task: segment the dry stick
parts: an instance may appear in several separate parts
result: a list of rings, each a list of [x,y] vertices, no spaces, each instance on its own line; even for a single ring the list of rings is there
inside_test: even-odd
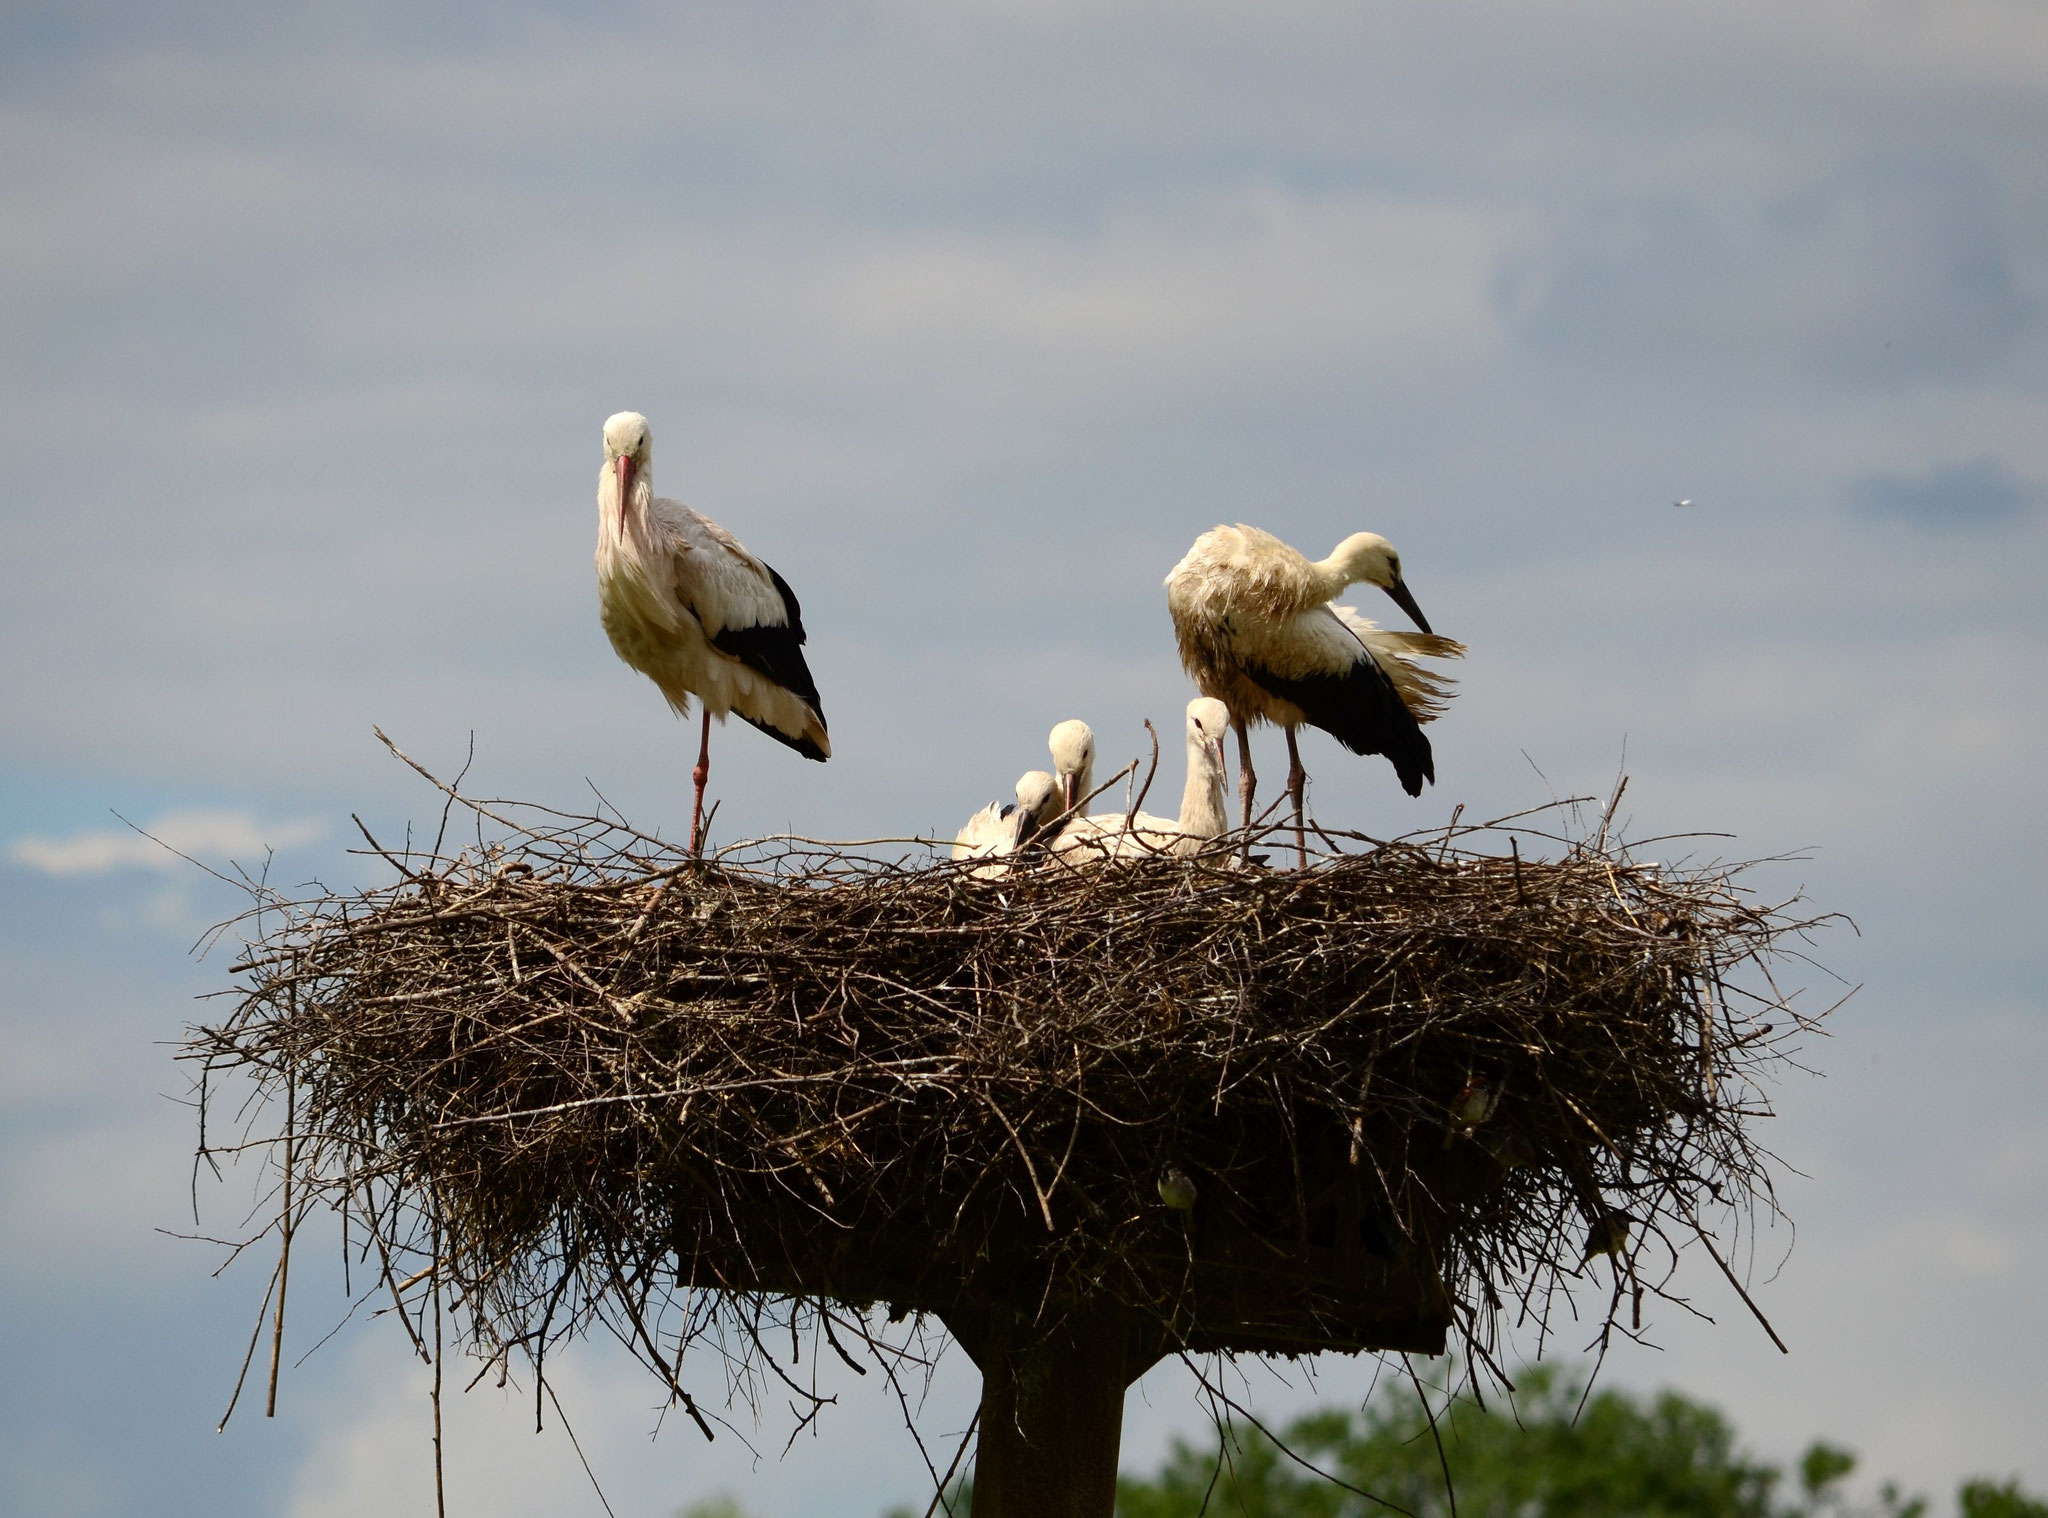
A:
[[[1125,816],[1124,828],[1127,833],[1133,831],[1135,818],[1140,810],[1157,771],[1160,751],[1158,734],[1150,719],[1146,717],[1144,724],[1151,741],[1151,761],[1144,781]]]
[[[541,1376],[540,1388],[545,1391],[549,1401],[553,1403],[588,1479],[607,1514],[615,1516],[583,1452],[563,1409],[551,1385]]]
[[[1023,1161],[1041,1211],[1041,1215],[1049,1233],[1057,1232],[1049,1205],[1049,1195],[1039,1178],[1035,1164],[1018,1131],[992,1099],[984,1097],[984,1101],[1011,1137]]]
[[[417,1352],[424,1363],[432,1363],[434,1357],[429,1354],[414,1327],[402,1300],[400,1288],[394,1278],[387,1244],[383,1234],[378,1228],[375,1214],[366,1208],[365,1215],[372,1239],[379,1251],[382,1278],[389,1289],[394,1306]]]
[[[1718,976],[1713,955],[1709,952],[1707,956],[1706,972],[1702,979],[1705,1001],[1704,1014],[1701,1019],[1700,1063],[1704,1087],[1709,1104],[1716,1098],[1716,1080],[1713,1059],[1713,1040],[1715,1020],[1718,1014],[1715,987]]]
[[[833,1331],[833,1321],[829,1310],[821,1308],[820,1315],[825,1337],[829,1345],[843,1362],[857,1374],[864,1377],[868,1373],[866,1367],[858,1363],[838,1341]]]
[[[714,1440],[713,1432],[688,1392],[681,1387],[676,1372],[671,1370],[648,1329],[625,1281],[624,1272],[607,1238],[601,1242],[612,1270],[612,1282],[633,1326],[664,1379],[709,1442]]]
[[[1283,1455],[1322,1480],[1407,1518],[1418,1518],[1410,1510],[1345,1481],[1311,1462],[1295,1451],[1196,1367],[1184,1351],[1176,1356],[1195,1376],[1198,1382],[1213,1401],[1222,1404],[1233,1416],[1242,1418],[1267,1439]]]
[[[271,1295],[277,1284],[277,1272],[275,1266],[256,1318],[250,1340],[228,1406],[216,1428],[217,1433],[223,1432],[235,1409],[257,1346],[260,1341],[261,1331],[271,1303]]]
[[[269,1369],[266,1417],[274,1419],[281,1353],[290,1249],[293,1233],[292,1184],[295,1156],[295,1072],[287,1070],[287,1114],[282,1209],[280,1219],[281,1241],[277,1280],[276,1307]]]
[[[437,1265],[432,1276],[434,1328],[434,1359],[431,1395],[433,1421],[434,1474],[437,1518],[446,1518],[443,1461],[442,1391],[444,1366],[441,1295],[438,1266],[440,1258],[440,1223],[437,1215],[433,1227],[432,1249]]]
[[[931,1502],[922,1518],[932,1518],[937,1509],[944,1503],[950,1516],[950,1504],[945,1503],[945,1490],[958,1468],[967,1448],[974,1437],[978,1427],[980,1409],[978,1405],[953,1458],[939,1482]]]
[[[1789,1356],[1789,1349],[1718,1252],[1695,1214],[1690,1218],[1696,1235],[1741,1299],[1781,1352]]]

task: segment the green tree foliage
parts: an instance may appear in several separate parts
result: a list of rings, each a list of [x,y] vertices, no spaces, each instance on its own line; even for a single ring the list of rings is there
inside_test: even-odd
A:
[[[1816,1442],[1798,1462],[1795,1490],[1779,1468],[1741,1452],[1729,1421],[1718,1411],[1668,1391],[1650,1398],[1612,1389],[1584,1397],[1584,1381],[1543,1365],[1525,1371],[1513,1403],[1461,1401],[1438,1415],[1435,1433],[1416,1398],[1382,1395],[1364,1413],[1319,1412],[1282,1431],[1281,1446],[1254,1430],[1231,1428],[1218,1448],[1200,1451],[1179,1440],[1156,1476],[1120,1480],[1117,1518],[1258,1518],[1386,1518],[1397,1508],[1421,1518],[1452,1518],[1443,1467],[1449,1464],[1459,1518],[1923,1518],[1927,1504],[1886,1485],[1872,1504],[1853,1504],[1843,1488],[1857,1461],[1845,1450]],[[2010,1484],[1972,1482],[1959,1495],[1960,1518],[2048,1518],[2048,1509]],[[1333,1483],[1305,1467],[1304,1460],[1337,1479]]]
[[[743,1507],[730,1495],[721,1494],[692,1504],[680,1512],[677,1518],[750,1518]]]
[[[1753,1459],[1738,1448],[1733,1428],[1721,1412],[1669,1391],[1650,1397],[1609,1389],[1585,1397],[1585,1380],[1550,1365],[1526,1369],[1512,1403],[1492,1399],[1484,1409],[1466,1400],[1438,1413],[1436,1437],[1416,1398],[1391,1386],[1362,1413],[1328,1410],[1300,1419],[1280,1433],[1286,1451],[1254,1429],[1231,1429],[1219,1448],[1199,1450],[1180,1440],[1156,1476],[1119,1479],[1117,1518],[1393,1518],[1394,1509],[1357,1494],[1365,1491],[1419,1518],[1450,1518],[1442,1463],[1451,1466],[1458,1518],[1926,1518],[1928,1504],[1886,1483],[1873,1501],[1856,1502],[1845,1489],[1858,1460],[1837,1446],[1816,1441],[1797,1461],[1791,1482],[1777,1466]],[[2048,1504],[2008,1482],[1964,1482],[1957,1495],[1957,1518],[2048,1518]],[[728,1497],[690,1507],[680,1518],[747,1518]],[[940,1512],[969,1518],[971,1482],[956,1479]],[[885,1518],[922,1518],[926,1503],[893,1509]],[[1300,1462],[1309,1461],[1344,1485],[1320,1477]]]
[[[1988,1480],[1979,1479],[1964,1483],[1958,1493],[1959,1518],[2048,1518],[2048,1503],[2022,1492],[2015,1478],[1997,1486]]]

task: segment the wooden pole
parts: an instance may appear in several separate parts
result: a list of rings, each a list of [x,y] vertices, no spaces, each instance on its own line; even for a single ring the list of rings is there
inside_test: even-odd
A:
[[[1111,1308],[1082,1308],[1052,1335],[1041,1337],[1017,1325],[1013,1316],[993,1314],[979,1346],[968,1345],[984,1373],[971,1518],[1113,1518],[1125,1388],[1142,1368],[1129,1321]]]

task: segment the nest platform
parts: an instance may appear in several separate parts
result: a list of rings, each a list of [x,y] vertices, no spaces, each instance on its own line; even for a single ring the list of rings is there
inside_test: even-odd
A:
[[[938,1315],[987,1366],[988,1345],[1054,1337],[1110,1313],[1131,1334],[1124,1379],[1164,1353],[1389,1349],[1491,1358],[1507,1318],[1543,1320],[1554,1294],[1580,1280],[1587,1228],[1604,1217],[1625,1223],[1630,1279],[1659,1288],[1649,1260],[1771,1194],[1767,1160],[1751,1137],[1771,1069],[1810,1021],[1770,987],[1767,962],[1819,919],[1752,899],[1733,870],[1648,865],[1605,836],[1567,838],[1546,815],[1387,843],[1338,835],[1306,870],[1240,869],[1233,849],[1079,870],[1048,864],[989,881],[928,855],[769,839],[702,860],[618,824],[476,802],[477,841],[465,848],[383,851],[393,878],[380,888],[259,902],[230,1015],[189,1037],[210,1089],[231,1071],[256,1079],[249,1137],[290,1177],[280,1221],[330,1206],[386,1280],[429,1272],[459,1298],[467,1337],[488,1357],[541,1357],[553,1342],[603,1322],[676,1388],[686,1352],[721,1316],[770,1303]],[[1192,1210],[1165,1206],[1159,1180],[1172,1167],[1194,1182]],[[1491,1092],[1491,1110],[1457,1109],[1477,1081]]]

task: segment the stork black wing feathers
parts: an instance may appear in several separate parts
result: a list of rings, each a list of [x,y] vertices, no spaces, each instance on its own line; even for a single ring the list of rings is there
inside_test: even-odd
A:
[[[801,735],[792,735],[735,709],[735,714],[761,732],[793,749],[805,758],[824,763],[828,756],[810,739]]]
[[[804,700],[817,715],[821,727],[826,725],[821,699],[802,652],[806,637],[797,596],[779,573],[763,563],[780,598],[786,621],[780,625],[763,623],[750,626],[726,626],[710,639],[711,645]],[[787,733],[740,713],[753,726],[810,759],[824,761],[825,755],[812,740]]]
[[[1360,657],[1341,673],[1316,673],[1299,677],[1283,677],[1262,666],[1247,662],[1242,667],[1246,676],[1263,689],[1300,707],[1309,724],[1328,732],[1357,755],[1381,754],[1390,759],[1407,794],[1418,797],[1425,782],[1435,783],[1431,745],[1391,681],[1368,651],[1361,646]]]

